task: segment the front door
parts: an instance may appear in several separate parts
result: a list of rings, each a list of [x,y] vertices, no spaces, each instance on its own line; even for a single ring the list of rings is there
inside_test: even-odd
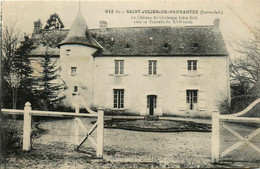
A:
[[[157,98],[157,96],[155,95],[148,95],[147,98],[147,106],[149,113],[149,115],[154,115],[154,113],[156,106],[157,102],[156,104],[157,100],[156,102]]]

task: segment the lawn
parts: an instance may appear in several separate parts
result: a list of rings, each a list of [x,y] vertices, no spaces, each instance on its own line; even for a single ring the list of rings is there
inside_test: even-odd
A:
[[[228,160],[223,161],[217,165],[211,163],[211,132],[149,132],[133,131],[118,129],[105,128],[104,143],[104,159],[100,160],[95,158],[95,151],[87,141],[79,151],[75,151],[74,140],[74,121],[70,119],[66,120],[53,120],[40,123],[38,127],[46,131],[33,139],[32,150],[29,152],[23,152],[20,148],[10,151],[7,156],[5,164],[7,168],[104,168],[162,168],[166,167],[181,168],[185,168],[189,167],[198,168],[211,167],[211,168],[234,167],[260,167],[259,162],[259,153],[254,154],[255,159],[248,162],[238,157],[240,154],[236,152],[227,157]],[[245,126],[232,126],[246,134],[251,128],[245,129]],[[223,131],[222,139],[223,143],[232,136],[228,133]],[[90,129],[92,119],[83,119],[85,125]],[[259,140],[259,134],[255,141]],[[94,132],[94,139],[96,133]]]

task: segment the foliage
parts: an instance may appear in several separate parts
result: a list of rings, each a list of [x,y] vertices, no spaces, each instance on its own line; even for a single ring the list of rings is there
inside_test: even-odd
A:
[[[231,86],[234,95],[242,95],[248,93],[250,88],[256,85],[260,80],[260,38],[259,40],[260,34],[260,30],[258,29],[255,33],[255,37],[252,39],[247,40],[240,42],[235,42],[232,46],[237,54],[237,58],[230,60],[230,68]]]
[[[47,23],[44,29],[60,29],[64,28],[64,25],[62,21],[57,13],[53,13],[55,14],[51,14],[49,19],[46,21]]]
[[[42,45],[54,48],[57,47],[57,46],[64,38],[65,37],[64,32],[57,30],[54,30],[50,31],[43,31],[41,34],[40,40],[40,44],[42,44]]]
[[[8,119],[2,116],[0,120],[0,123],[5,125],[1,125],[0,136],[1,136],[2,150],[2,155],[5,156],[8,150],[11,150],[16,147],[21,147],[22,145],[22,135],[21,130],[18,129],[17,125],[17,121],[15,120]]]
[[[53,32],[46,31],[48,32],[43,32],[40,38],[40,44],[44,45],[45,49],[45,53],[42,58],[40,62],[40,64],[43,70],[41,71],[42,75],[41,76],[37,78],[36,83],[38,93],[39,103],[37,107],[42,109],[49,110],[54,110],[58,105],[64,97],[59,94],[60,90],[61,90],[65,87],[65,83],[59,77],[58,72],[60,68],[56,65],[57,59],[53,57],[52,52],[49,51],[49,48],[55,48],[58,43],[62,40],[62,33],[61,35],[59,31],[51,31]]]
[[[232,114],[232,110],[231,106],[229,102],[229,99],[225,97],[221,97],[221,98],[222,99],[218,100],[217,105],[217,107],[220,112],[220,114]]]
[[[3,36],[2,51],[3,55],[2,59],[3,77],[3,93],[2,91],[3,105],[4,107],[9,108],[13,107],[14,108],[18,107],[19,108],[23,108],[25,102],[30,100],[33,104],[34,98],[34,91],[32,90],[32,86],[33,80],[31,76],[32,71],[29,58],[27,56],[30,51],[35,48],[33,41],[29,36],[25,35],[21,41],[19,41],[20,37],[18,33],[15,31],[15,27],[10,27],[4,26]]]
[[[53,60],[47,51],[48,47],[46,49],[46,53],[43,57],[40,63],[41,67],[43,68],[42,72],[42,76],[38,77],[36,81],[38,90],[37,88],[38,93],[37,96],[39,99],[39,105],[36,107],[40,107],[41,109],[48,110],[53,110],[55,107],[55,103],[59,102],[60,100],[64,98],[63,96],[59,96],[59,91],[64,88],[64,84],[59,82],[57,71],[59,70],[56,65],[56,60]]]
[[[145,117],[144,115],[144,120],[152,121],[156,121],[160,119],[159,118],[157,115],[146,115]]]

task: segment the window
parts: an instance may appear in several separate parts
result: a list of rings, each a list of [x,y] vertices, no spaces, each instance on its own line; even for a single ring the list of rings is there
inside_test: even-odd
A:
[[[78,94],[78,86],[74,86],[72,94],[74,96]]]
[[[124,89],[114,89],[114,108],[124,108]]]
[[[74,92],[78,92],[78,86],[74,86]]]
[[[124,60],[115,60],[115,74],[124,74]]]
[[[148,63],[148,74],[151,75],[156,75],[157,73],[157,61],[155,60],[149,60]]]
[[[77,71],[77,67],[71,67],[71,76],[76,76]]]
[[[190,104],[189,105],[189,109],[192,110],[194,109],[194,103],[197,103],[198,95],[198,90],[187,90],[186,93],[186,103]]]
[[[153,107],[156,108],[157,106],[157,96],[153,95],[149,95],[148,97],[147,95],[147,108],[150,108],[151,103],[150,105],[151,99],[153,102]],[[154,97],[151,97],[152,96]]]
[[[193,71],[197,70],[197,60],[189,60],[187,61],[188,63],[188,70],[195,70]]]
[[[69,49],[66,50],[66,55],[69,56],[71,50]]]

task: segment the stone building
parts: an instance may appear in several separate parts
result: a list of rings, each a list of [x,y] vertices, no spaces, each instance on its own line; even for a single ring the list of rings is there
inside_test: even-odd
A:
[[[213,25],[203,26],[165,27],[137,27],[109,28],[106,21],[100,21],[100,29],[88,29],[84,18],[79,10],[70,30],[60,30],[64,38],[53,51],[53,58],[58,60],[57,65],[61,67],[60,74],[60,78],[65,81],[68,88],[63,92],[66,96],[66,104],[70,105],[75,99],[75,95],[79,95],[81,99],[82,105],[86,104],[91,107],[104,107],[106,111],[112,111],[118,113],[129,113],[139,115],[168,115],[191,116],[209,117],[217,102],[222,97],[230,97],[228,53],[221,33],[219,29],[219,19],[214,20]],[[40,57],[40,46],[31,55]],[[41,34],[37,29],[33,32]]]

